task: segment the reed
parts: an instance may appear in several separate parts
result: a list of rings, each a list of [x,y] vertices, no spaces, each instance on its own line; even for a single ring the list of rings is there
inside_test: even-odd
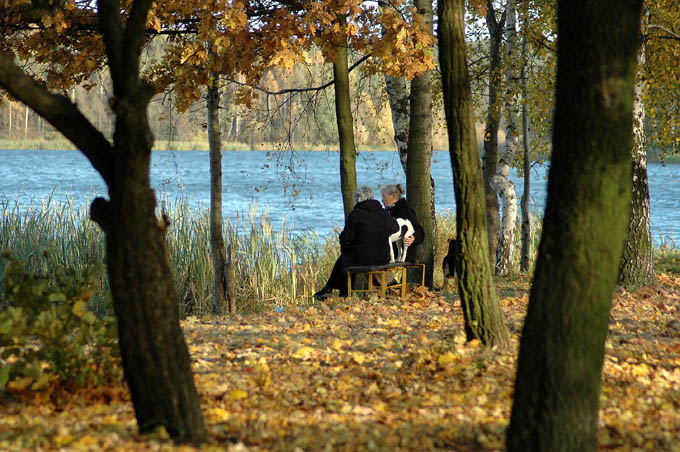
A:
[[[267,212],[259,213],[256,203],[249,210],[225,221],[223,232],[226,244],[231,246],[235,279],[234,284],[237,307],[240,313],[255,312],[274,308],[308,303],[312,294],[324,284],[339,254],[337,230],[323,238],[312,230],[292,234],[285,223],[274,229]],[[105,265],[104,233],[88,218],[87,203],[75,208],[73,201],[57,202],[49,198],[38,205],[20,209],[17,202],[0,202],[0,250],[9,249],[24,262],[27,270],[38,275],[55,275],[64,269],[71,269],[78,275],[95,274],[95,295],[91,300],[91,309],[99,313],[111,313],[110,292]],[[178,305],[182,316],[206,316],[212,313],[213,268],[210,255],[209,216],[207,209],[191,210],[187,201],[161,199],[161,208],[170,219],[167,238],[171,267],[178,297]],[[455,214],[447,212],[437,217],[438,239],[435,249],[435,286],[442,284],[441,262],[448,249],[448,239],[455,237]],[[654,251],[657,263],[663,263],[672,271],[677,270],[679,250],[674,244],[668,244]],[[541,230],[540,218],[533,216],[531,255],[535,257]],[[518,261],[521,238],[518,228],[516,247]],[[6,264],[0,259],[0,273]]]
[[[336,236],[323,238],[313,231],[291,234],[284,223],[275,231],[266,212],[258,216],[255,203],[249,211],[225,222],[223,232],[227,245],[231,245],[235,279],[234,284],[238,307],[241,312],[249,312],[306,302],[324,281],[338,256]],[[40,205],[21,210],[17,202],[0,204],[2,219],[0,231],[0,249],[10,249],[18,259],[23,260],[28,271],[42,275],[55,275],[58,269],[70,268],[80,275],[90,271],[99,276],[91,308],[97,312],[110,312],[110,293],[105,265],[104,233],[88,218],[87,204],[80,208],[75,208],[72,201],[56,204],[50,197]],[[162,199],[161,206],[170,220],[167,239],[170,263],[174,278],[181,315],[205,316],[212,312],[211,303],[213,279],[213,270],[210,256],[209,217],[208,210],[192,211],[186,201],[171,202]],[[0,260],[0,273],[6,264]]]

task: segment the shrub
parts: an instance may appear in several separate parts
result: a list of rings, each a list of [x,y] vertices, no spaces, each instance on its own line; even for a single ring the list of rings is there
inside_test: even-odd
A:
[[[23,264],[6,253],[1,256],[6,262],[4,276],[4,292],[0,305],[3,309],[0,314],[0,389],[6,386],[18,390],[28,389],[38,390],[48,386],[54,381],[59,381],[68,386],[94,386],[120,380],[122,376],[119,356],[115,318],[109,317],[99,318],[86,307],[93,292],[91,288],[92,275],[78,276],[73,271],[60,273],[51,278],[34,275],[24,270]]]

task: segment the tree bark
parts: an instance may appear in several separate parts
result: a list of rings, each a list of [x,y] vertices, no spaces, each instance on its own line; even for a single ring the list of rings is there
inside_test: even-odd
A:
[[[413,78],[411,83],[410,102],[410,115],[408,139],[408,156],[406,168],[407,197],[409,203],[414,210],[425,232],[424,242],[416,248],[419,262],[425,264],[425,284],[429,287],[433,286],[434,261],[436,238],[436,222],[433,202],[434,190],[434,182],[430,175],[430,171],[432,152],[432,101],[431,72],[427,71]],[[415,0],[414,4],[422,19],[428,33],[433,33],[432,20],[432,0]]]
[[[342,43],[338,47],[338,58],[333,64],[336,117],[340,149],[340,165],[341,187],[345,218],[349,215],[354,206],[353,195],[357,188],[356,175],[356,150],[353,127],[353,119],[351,109],[347,40],[345,36]],[[343,17],[342,22],[342,29],[346,28]]]
[[[405,77],[396,77],[385,75],[385,82],[392,118],[394,133],[394,138],[402,167],[405,173],[407,168],[408,142],[409,118],[409,91]]]
[[[223,234],[222,211],[222,177],[221,154],[221,135],[219,117],[220,94],[219,89],[219,78],[215,76],[214,81],[208,88],[207,98],[208,132],[210,159],[210,236],[211,256],[214,274],[213,283],[212,310],[215,315],[223,314],[227,309],[227,280],[225,246]]]
[[[453,172],[453,181],[456,200],[456,222],[459,251],[456,257],[456,270],[460,298],[463,310],[467,340],[478,339],[486,345],[506,345],[510,339],[494,284],[492,272],[488,256],[488,243],[482,176],[477,150],[472,111],[472,100],[464,36],[464,0],[439,0],[439,55],[445,102],[445,112],[449,136],[450,155]]]
[[[522,219],[521,228],[522,242],[520,262],[520,271],[524,272],[528,272],[530,268],[531,258],[530,254],[531,242],[531,213],[529,209],[529,203],[531,183],[531,160],[529,140],[529,123],[527,97],[528,91],[528,82],[526,74],[527,54],[526,56],[527,46],[526,34],[524,33],[522,45],[522,68],[520,73],[522,92],[522,133],[523,155],[523,191],[521,199],[521,209]],[[526,33],[526,26],[524,26],[524,32]]]
[[[97,198],[92,202],[90,215],[104,230],[106,238],[107,264],[115,314],[118,320],[119,340],[124,374],[130,390],[140,432],[149,432],[162,425],[176,440],[198,443],[204,440],[205,434],[198,396],[193,379],[188,351],[179,323],[178,302],[171,274],[165,236],[167,222],[155,217],[156,200],[149,181],[149,165],[153,140],[147,117],[147,107],[154,91],[139,80],[139,59],[150,0],[138,0],[133,3],[124,27],[120,13],[120,4],[114,0],[99,0],[98,8],[115,94],[111,102],[116,119],[113,145],[90,123],[67,97],[50,93],[20,70],[9,57],[0,54],[0,84],[16,97],[46,119],[78,147],[102,176],[108,187],[109,199]]]
[[[504,153],[500,159],[495,175],[491,180],[491,185],[501,199],[503,204],[501,227],[496,253],[495,273],[499,275],[507,275],[513,270],[514,236],[517,217],[517,199],[514,184],[509,178],[509,173],[519,148],[518,105],[518,70],[519,62],[516,26],[516,5],[515,0],[508,0],[506,7],[506,22],[505,26],[506,44],[505,101],[507,123]]]
[[[496,192],[492,186],[491,181],[497,170],[498,162],[498,134],[500,122],[500,106],[498,98],[498,92],[501,88],[500,66],[501,62],[500,50],[503,35],[502,31],[505,24],[505,13],[499,22],[496,18],[496,13],[492,0],[487,0],[487,7],[486,22],[489,35],[489,63],[488,102],[484,140],[484,162],[483,169],[488,241],[489,245],[489,259],[491,268],[495,268],[496,258],[496,245],[498,241],[500,225],[500,206]]]
[[[645,45],[644,31],[637,57],[637,63],[638,73],[634,90],[633,107],[632,186],[631,213],[628,228],[628,232],[620,265],[617,284],[627,288],[636,288],[648,284],[654,277],[650,215],[650,200],[646,153],[646,138],[644,130],[645,116],[645,107],[643,97],[646,91],[645,60],[646,45]],[[643,14],[642,29],[646,29],[647,14]]]
[[[597,450],[598,405],[612,291],[615,284],[628,222],[631,189],[632,99],[642,0],[603,0],[598,2],[558,0],[558,26],[559,32],[553,149],[543,230],[527,314],[521,338],[513,405],[507,440],[507,451],[564,451],[585,452]]]

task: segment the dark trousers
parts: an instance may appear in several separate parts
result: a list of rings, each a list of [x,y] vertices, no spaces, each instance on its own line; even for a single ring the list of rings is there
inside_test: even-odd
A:
[[[342,257],[340,256],[336,261],[330,275],[325,287],[329,289],[335,289],[339,290],[341,295],[347,293],[347,274],[344,269],[342,262]]]

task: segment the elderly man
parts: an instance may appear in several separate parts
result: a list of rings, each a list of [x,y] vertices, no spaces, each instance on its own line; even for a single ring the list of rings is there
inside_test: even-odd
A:
[[[355,206],[347,218],[344,228],[339,237],[341,250],[341,256],[337,260],[326,284],[321,290],[314,295],[315,299],[322,300],[330,296],[333,289],[338,289],[341,297],[347,296],[347,276],[345,268],[357,265],[382,265],[390,262],[390,235],[399,230],[398,222],[382,206],[380,202],[374,199],[374,193],[372,188],[368,186],[362,186],[357,189],[354,195]]]

